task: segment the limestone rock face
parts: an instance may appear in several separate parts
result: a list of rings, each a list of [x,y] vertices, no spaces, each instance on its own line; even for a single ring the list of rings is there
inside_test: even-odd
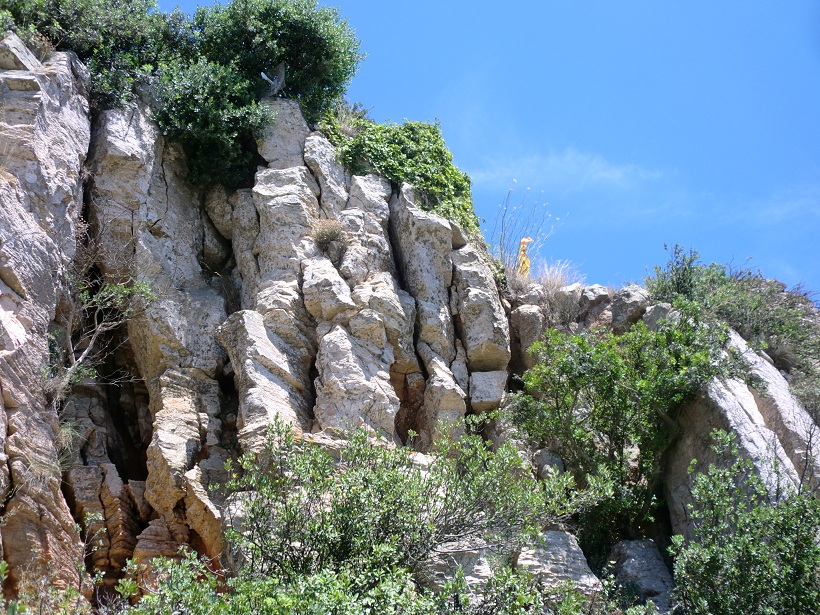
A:
[[[57,451],[58,419],[56,408],[46,400],[40,369],[47,365],[49,327],[53,324],[63,292],[66,273],[76,250],[75,224],[83,203],[80,173],[88,149],[90,129],[82,72],[74,55],[56,52],[44,64],[35,59],[16,36],[6,36],[0,44],[0,142],[4,154],[0,166],[0,496],[5,504],[0,553],[10,567],[10,583],[18,582],[25,567],[49,572],[57,585],[66,586],[78,582],[73,562],[82,552],[72,516],[61,490],[61,473]]]
[[[612,329],[614,333],[619,334],[628,330],[630,326],[640,319],[650,304],[649,293],[644,288],[637,285],[629,285],[616,293],[612,303]]]
[[[449,291],[453,275],[453,267],[450,254],[452,243],[452,231],[448,222],[437,215],[424,212],[415,205],[412,189],[404,184],[399,194],[390,201],[390,232],[398,265],[408,290],[416,300],[418,340],[429,345],[432,351],[444,359],[448,365],[455,357],[453,325],[449,307]]]
[[[393,438],[396,433],[396,418],[399,408],[399,399],[390,381],[389,367],[392,362],[392,353],[387,345],[383,321],[376,311],[365,310],[350,320],[350,331],[338,324],[321,338],[317,360],[317,370],[320,375],[316,380],[317,397],[314,412],[317,420],[323,428],[331,427],[341,430],[348,430],[363,426]]]
[[[463,341],[470,370],[486,372],[502,370],[506,370],[510,357],[510,346],[509,325],[505,314],[489,267],[474,247],[466,245],[452,252],[455,312],[458,316],[463,330]]]
[[[737,334],[732,333],[731,344],[748,359],[754,373],[762,379],[766,390],[765,396],[741,381],[712,382],[693,403],[683,408],[678,418],[682,431],[669,455],[666,477],[666,490],[673,530],[688,537],[692,537],[692,527],[686,508],[691,502],[691,477],[687,470],[691,459],[698,459],[697,470],[704,471],[717,460],[711,448],[711,431],[717,428],[735,434],[741,456],[751,461],[756,471],[773,494],[782,485],[796,486],[807,464],[812,488],[818,479],[816,457],[808,459],[806,454],[811,442],[812,420],[789,392],[787,383],[779,372],[755,354]]]
[[[329,259],[322,257],[307,259],[303,262],[303,290],[305,306],[312,317],[318,321],[331,321],[342,311],[356,307],[351,297],[350,289]]]
[[[532,542],[513,555],[516,569],[537,577],[549,589],[568,584],[586,596],[592,596],[601,592],[603,588],[600,582],[592,572],[575,538],[568,532],[548,531],[541,534]],[[456,568],[460,567],[470,590],[474,592],[480,591],[493,575],[493,568],[490,564],[491,554],[484,549],[471,549],[465,545],[449,544],[439,553],[435,553],[423,571],[422,583],[433,589],[440,590],[446,580],[451,579]]]
[[[329,217],[334,217],[344,210],[348,200],[348,187],[350,183],[350,177],[344,168],[337,160],[336,152],[330,142],[321,133],[312,133],[305,139],[304,152],[305,163],[311,171],[318,182],[321,190],[321,202],[325,215]]]
[[[200,491],[186,479],[186,474],[198,464],[206,462],[222,431],[219,419],[221,396],[217,379],[227,358],[216,340],[216,331],[227,315],[221,289],[212,287],[200,263],[208,260],[206,225],[211,223],[202,207],[202,194],[182,180],[179,153],[166,145],[143,108],[102,112],[96,126],[90,157],[93,179],[90,214],[93,227],[104,248],[99,268],[112,281],[133,279],[146,282],[157,297],[127,323],[135,363],[145,382],[150,401],[151,435],[146,452],[146,474],[144,500],[168,526],[179,527],[182,535],[188,531],[187,519],[179,513],[182,503]],[[160,552],[153,550],[154,539],[143,531],[136,539],[136,551],[146,557]],[[214,545],[206,545],[206,550],[218,551]]]
[[[233,368],[236,387],[239,392],[239,406],[237,424],[240,441],[244,448],[254,449],[265,434],[267,427],[277,418],[302,430],[310,430],[308,416],[311,405],[309,401],[309,376],[298,356],[291,352],[284,341],[265,327],[264,318],[260,313],[250,310],[242,310],[231,315],[218,331],[219,340],[228,351]]]
[[[535,359],[528,349],[539,339],[547,326],[547,321],[542,308],[536,305],[524,304],[514,309],[510,316],[510,325],[512,332],[513,363],[512,368],[514,373],[520,374],[529,369],[535,364]]]
[[[271,112],[274,116],[274,121],[257,139],[258,150],[261,156],[267,161],[270,168],[283,169],[304,166],[304,160],[303,154],[305,143],[310,131],[301,113],[298,103],[294,101],[279,99],[269,99],[268,104]]]
[[[662,615],[670,612],[670,602],[671,594],[674,584],[672,576],[667,568],[655,543],[651,540],[638,540],[634,541],[621,541],[614,546],[608,559],[614,563],[615,582],[620,586],[636,590],[640,598],[644,601],[651,601]]]

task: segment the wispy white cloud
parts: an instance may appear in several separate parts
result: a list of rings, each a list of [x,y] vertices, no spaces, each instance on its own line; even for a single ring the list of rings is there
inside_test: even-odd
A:
[[[570,148],[558,153],[513,157],[497,160],[491,160],[474,168],[467,170],[476,185],[483,185],[496,187],[510,184],[512,179],[517,179],[520,185],[531,185],[553,192],[567,193],[591,189],[630,189],[638,187],[648,182],[658,181],[665,176],[662,172],[631,163],[622,164],[611,162],[601,155]]]
[[[755,223],[765,225],[790,222],[799,223],[809,221],[816,222],[820,215],[820,183],[806,183],[779,189],[767,198],[738,206]]]

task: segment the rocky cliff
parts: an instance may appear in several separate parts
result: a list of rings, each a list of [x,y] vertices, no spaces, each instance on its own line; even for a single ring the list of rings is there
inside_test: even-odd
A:
[[[425,451],[464,414],[486,412],[502,404],[509,376],[532,365],[526,349],[548,326],[570,322],[572,327],[608,326],[620,332],[640,318],[653,319],[646,291],[630,286],[614,294],[602,287],[574,285],[560,290],[550,305],[543,289],[534,284],[511,305],[502,301],[484,259],[456,225],[419,207],[410,186],[395,187],[378,176],[352,176],[339,165],[329,142],[305,123],[296,104],[279,98],[268,101],[276,121],[258,140],[258,151],[268,164],[258,169],[253,187],[229,194],[219,186],[205,190],[186,183],[185,159],[159,132],[142,106],[89,114],[83,68],[70,54],[56,53],[42,64],[11,36],[0,45],[0,491],[3,499],[2,556],[10,565],[12,586],[32,566],[48,566],[57,584],[76,583],[84,546],[75,524],[96,513],[93,530],[103,540],[92,561],[113,582],[127,561],[175,554],[183,544],[214,558],[223,552],[225,461],[257,446],[275,417],[285,421],[305,437],[332,437],[359,425],[391,443],[407,443],[410,430],[418,434],[412,446]],[[714,425],[737,431],[746,454],[765,476],[773,454],[793,482],[805,471],[809,420],[776,370],[737,341],[766,385],[765,395],[739,382],[715,383],[680,417],[684,432],[672,453],[666,482],[674,531],[687,533],[687,466],[693,457],[708,463],[708,434]],[[78,241],[98,246],[92,273],[99,282],[144,281],[154,296],[110,335],[110,350],[97,378],[84,378],[60,401],[43,386],[50,361],[50,340],[66,328],[67,293]],[[569,535],[553,531],[522,557],[536,570],[597,587],[575,542]],[[76,447],[61,446],[61,422],[77,429]],[[556,573],[555,552],[560,548],[569,569]]]

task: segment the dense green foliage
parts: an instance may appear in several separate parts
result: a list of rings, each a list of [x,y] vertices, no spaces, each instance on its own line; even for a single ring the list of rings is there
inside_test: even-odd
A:
[[[402,124],[380,124],[368,119],[364,113],[351,112],[340,102],[341,111],[326,115],[321,126],[336,147],[346,167],[355,174],[378,173],[397,185],[406,182],[412,184],[423,201],[422,206],[458,223],[468,233],[477,235],[479,231],[478,220],[473,210],[469,177],[452,163],[452,153],[447,149],[438,123],[407,121]]]
[[[131,613],[135,615],[225,615],[238,613],[260,615],[444,615],[452,613],[467,615],[652,615],[658,612],[651,606],[621,606],[617,596],[610,592],[589,599],[568,585],[550,589],[535,578],[504,568],[498,570],[479,595],[469,592],[463,577],[459,576],[436,593],[420,589],[406,569],[360,571],[347,567],[339,571],[326,570],[300,577],[286,585],[272,579],[260,580],[233,579],[229,591],[220,592],[214,574],[189,551],[178,561],[156,559],[153,566],[159,580],[152,591],[133,608],[121,602],[106,613]]]
[[[266,108],[259,104],[250,85],[235,69],[235,65],[222,65],[202,59],[192,64],[177,60],[163,64],[159,73],[156,90],[158,104],[154,117],[166,136],[182,144],[188,163],[189,178],[195,183],[208,183],[216,181],[230,186],[241,185],[253,164],[252,133],[262,128],[269,120]]]
[[[247,558],[248,574],[289,579],[318,570],[352,565],[355,569],[402,567],[416,572],[435,549],[454,542],[510,544],[538,528],[561,506],[560,501],[547,501],[545,489],[537,488],[533,479],[525,474],[512,480],[511,474],[521,463],[515,451],[507,445],[494,452],[478,436],[466,435],[459,442],[446,441],[428,471],[423,471],[404,450],[387,448],[371,443],[364,432],[355,433],[338,463],[320,448],[295,438],[289,431],[280,429],[274,431],[261,452],[244,456],[241,462],[243,469],[230,488],[242,494],[248,522],[228,537]]]
[[[6,25],[16,31],[24,41],[47,52],[49,43],[58,49],[74,51],[87,65],[92,76],[91,87],[92,100],[99,106],[117,106],[132,100],[134,83],[147,80],[161,60],[170,56],[186,44],[185,17],[181,13],[164,14],[156,10],[156,0],[121,0],[114,2],[103,0],[11,0],[5,4],[12,19]]]
[[[284,94],[299,101],[308,120],[315,120],[343,93],[362,57],[353,31],[334,9],[319,7],[315,0],[235,0],[229,4],[201,7],[192,18],[180,12],[168,14],[158,11],[154,0],[11,0],[0,19],[4,25],[17,31],[32,47],[45,44],[76,52],[90,69],[92,102],[99,108],[131,104],[137,87],[148,91],[162,132],[180,143],[188,156],[192,180],[202,183],[222,182],[230,186],[242,185],[255,170],[253,133],[268,119],[257,103],[269,87],[260,74],[284,62],[286,70]]]
[[[587,555],[596,559],[619,538],[636,538],[643,523],[651,519],[660,485],[663,455],[679,431],[675,416],[681,404],[712,378],[740,372],[738,366],[723,350],[727,337],[726,329],[705,323],[697,305],[680,303],[678,307],[679,318],[662,321],[657,331],[650,331],[641,321],[621,336],[593,331],[573,335],[550,330],[532,347],[538,363],[524,375],[526,390],[513,403],[514,420],[539,446],[548,446],[562,457],[580,482],[584,476],[609,476],[614,482],[615,496],[603,502],[581,521],[581,539]]]
[[[771,495],[761,479],[753,472],[751,462],[740,458],[732,437],[722,432],[715,432],[715,450],[722,456],[723,464],[711,466],[707,472],[695,476],[692,491],[695,506],[689,511],[694,524],[695,539],[687,543],[679,536],[674,539],[677,596],[686,614],[695,615],[769,615],[820,613],[820,502],[815,494],[785,486],[779,493]]]
[[[212,62],[231,62],[244,81],[255,85],[255,94],[262,95],[269,87],[259,75],[265,70],[270,76],[277,63],[284,61],[286,66],[285,92],[300,102],[307,121],[316,121],[343,94],[361,59],[358,42],[345,20],[341,18],[336,9],[318,6],[316,0],[233,0],[227,5],[215,4],[198,8],[193,19],[193,27],[197,35],[196,52]]]

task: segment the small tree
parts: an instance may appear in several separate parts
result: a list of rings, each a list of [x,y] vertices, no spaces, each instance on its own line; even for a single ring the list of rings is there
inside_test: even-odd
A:
[[[530,349],[537,357],[537,364],[524,375],[526,392],[514,399],[513,419],[538,445],[551,447],[563,458],[578,480],[604,472],[615,481],[615,497],[604,502],[592,514],[588,523],[582,522],[582,541],[588,549],[604,550],[620,538],[634,538],[651,515],[659,492],[663,455],[679,432],[676,414],[682,403],[713,378],[743,374],[742,365],[723,350],[728,337],[725,328],[705,323],[697,305],[681,303],[679,321],[663,320],[657,331],[650,331],[641,321],[621,336],[593,331],[572,335],[550,330]]]
[[[286,63],[285,94],[298,100],[308,121],[315,121],[343,95],[362,58],[354,32],[336,9],[318,6],[317,0],[234,0],[227,5],[199,6],[192,20],[197,36],[197,53],[212,62],[223,63],[232,62],[237,72],[249,83],[257,96],[264,94],[268,86],[259,73],[270,73],[281,62]]]
[[[118,281],[106,281],[100,274],[97,267],[103,257],[101,243],[85,224],[77,222],[77,251],[71,265],[64,273],[63,286],[65,293],[55,320],[61,326],[49,335],[49,362],[43,369],[46,393],[58,409],[71,387],[85,377],[97,376],[96,368],[110,351],[107,345],[110,334],[120,327],[139,310],[143,309],[157,297],[147,282],[137,280],[131,277]]]

